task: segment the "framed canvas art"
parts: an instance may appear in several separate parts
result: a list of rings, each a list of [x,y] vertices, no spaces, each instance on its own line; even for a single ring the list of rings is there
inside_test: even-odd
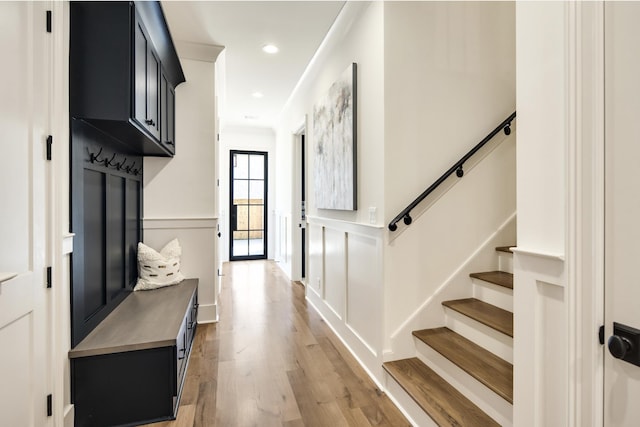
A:
[[[333,83],[326,94],[314,105],[313,114],[313,130],[315,159],[314,166],[315,196],[316,207],[320,209],[349,210],[357,210],[356,153],[357,144],[356,133],[357,93],[356,86],[357,64],[353,63],[342,73],[338,80]]]

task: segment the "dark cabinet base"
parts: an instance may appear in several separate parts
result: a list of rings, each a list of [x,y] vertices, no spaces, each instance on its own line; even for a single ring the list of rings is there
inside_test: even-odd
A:
[[[151,291],[132,292],[83,342],[70,351],[71,383],[71,395],[75,410],[75,426],[82,427],[119,426],[131,426],[172,419],[176,416],[197,325],[197,279],[186,279],[183,283]]]
[[[103,426],[132,425],[174,418],[174,403],[176,399],[174,391],[175,376],[173,374],[176,364],[170,347],[98,356],[76,359],[72,361],[73,393],[75,397],[75,426]]]

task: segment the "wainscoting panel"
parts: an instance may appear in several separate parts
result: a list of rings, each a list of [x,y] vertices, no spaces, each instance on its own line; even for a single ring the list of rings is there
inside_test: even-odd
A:
[[[217,270],[218,266],[217,257],[218,240],[217,233],[217,218],[182,218],[166,219],[144,219],[143,223],[144,231],[144,243],[159,251],[166,243],[177,237],[182,248],[181,270],[186,278],[199,278],[198,295],[199,302],[198,323],[210,323],[218,320],[217,304],[218,300],[218,282],[219,278]]]
[[[519,247],[514,249],[514,310],[517,314],[514,318],[514,342],[520,343],[514,347],[514,420],[519,420],[518,424],[524,426],[551,425],[557,424],[558,420],[566,420],[568,415],[569,380],[571,369],[567,362],[569,328],[566,299],[566,267],[563,254],[548,254]]]
[[[324,226],[309,223],[307,227],[309,233],[308,260],[309,263],[307,276],[308,278],[308,289],[312,290],[321,299],[324,293],[323,289],[324,279]]]
[[[380,263],[374,263],[370,261],[381,257],[379,243],[376,239],[352,233],[348,235],[347,250],[348,271],[347,276],[347,306],[346,323],[371,350],[375,354],[377,349],[382,347],[382,332],[380,328],[381,322],[375,321],[371,315],[379,317],[383,311],[381,298],[382,280],[382,268]]]
[[[327,323],[341,339],[359,361],[380,387],[383,376],[382,372],[383,290],[382,282],[383,272],[383,244],[384,228],[317,217],[308,217],[309,243],[309,258],[307,300],[323,317]]]
[[[324,238],[325,245],[324,246],[325,251],[324,255],[325,263],[324,273],[325,278],[324,297],[325,302],[334,312],[339,319],[344,319],[345,302],[346,294],[347,270],[346,241],[346,235],[344,231],[325,227]]]

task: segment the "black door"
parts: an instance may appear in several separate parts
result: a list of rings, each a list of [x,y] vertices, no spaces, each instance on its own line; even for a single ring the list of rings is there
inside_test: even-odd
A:
[[[230,260],[267,259],[267,152],[242,151],[232,150],[230,154],[230,227]]]

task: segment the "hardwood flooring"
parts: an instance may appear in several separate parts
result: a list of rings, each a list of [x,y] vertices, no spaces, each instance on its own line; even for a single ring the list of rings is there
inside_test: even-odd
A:
[[[385,394],[381,392],[322,319],[305,301],[303,285],[289,282],[275,263],[268,261],[249,261],[224,264],[219,323],[198,326],[177,419],[173,421],[151,424],[156,427],[258,427],[281,426],[285,427],[390,426],[397,427],[410,425]]]

